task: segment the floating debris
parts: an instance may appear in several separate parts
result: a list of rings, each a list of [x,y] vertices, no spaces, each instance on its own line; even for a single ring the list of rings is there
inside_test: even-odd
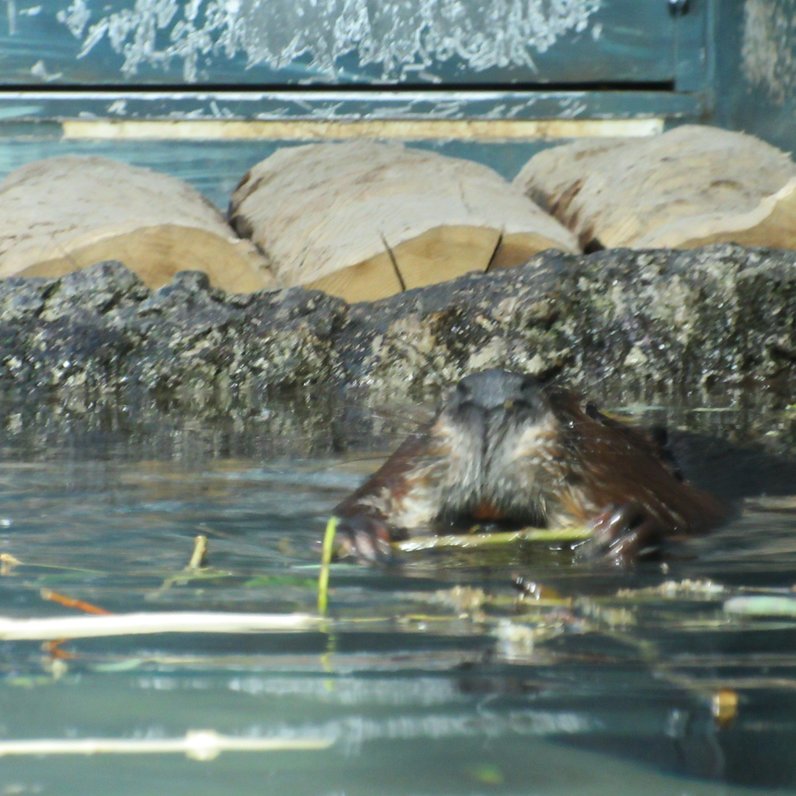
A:
[[[727,590],[724,586],[708,579],[686,579],[679,581],[665,581],[656,586],[639,589],[621,589],[617,591],[616,597],[626,599],[634,599],[647,596],[672,598],[688,596],[694,596],[712,598],[726,594]]]
[[[324,738],[292,738],[288,739],[240,737],[222,735],[212,730],[195,730],[187,732],[184,737],[169,739],[118,739],[96,738],[70,739],[40,739],[20,741],[0,741],[0,756],[21,756],[68,755],[91,756],[102,754],[122,754],[127,755],[183,753],[190,759],[201,761],[214,760],[222,751],[253,752],[307,751],[328,749],[334,741]]]
[[[724,602],[723,609],[725,613],[748,616],[781,616],[796,617],[796,596],[758,595],[732,597]]]
[[[718,727],[723,729],[729,727],[737,717],[739,704],[739,697],[736,690],[729,688],[720,688],[713,694],[711,702],[711,712],[715,722]]]
[[[19,560],[9,553],[0,553],[0,576],[10,575],[13,569],[21,563]]]

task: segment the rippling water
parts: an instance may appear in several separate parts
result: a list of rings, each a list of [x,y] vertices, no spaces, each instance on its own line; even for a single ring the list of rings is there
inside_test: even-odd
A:
[[[796,782],[796,620],[770,618],[738,620],[721,610],[730,594],[790,589],[796,581],[796,503],[789,499],[749,501],[743,515],[724,529],[689,546],[666,570],[651,562],[628,574],[597,566],[574,566],[561,554],[529,548],[484,557],[483,553],[407,557],[401,566],[386,571],[341,564],[332,568],[329,624],[310,632],[209,635],[183,634],[65,641],[52,653],[36,642],[2,642],[0,665],[0,739],[161,739],[203,729],[243,738],[313,738],[330,743],[322,750],[223,753],[211,762],[197,762],[179,754],[19,757],[0,759],[0,794],[209,794],[213,793],[358,794],[723,794],[795,791]],[[47,588],[115,612],[181,610],[314,612],[319,538],[330,510],[375,463],[325,458],[226,459],[203,456],[150,460],[100,446],[33,453],[10,449],[0,467],[0,551],[22,562],[0,575],[0,615],[19,617],[75,615],[76,611],[43,598]],[[197,533],[209,538],[209,568],[189,578],[183,572]],[[554,599],[519,602],[510,580],[515,573],[541,584]],[[738,701],[734,716],[720,723],[710,709],[720,694]],[[709,581],[726,589],[660,590],[662,582]]]

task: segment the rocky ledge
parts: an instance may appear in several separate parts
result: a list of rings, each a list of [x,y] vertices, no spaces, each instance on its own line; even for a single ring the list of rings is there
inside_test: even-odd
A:
[[[226,294],[211,287],[205,275],[187,270],[162,289],[151,291],[121,264],[108,262],[58,278],[7,279],[0,284],[0,406],[6,427],[19,425],[27,413],[75,418],[113,409],[131,415],[153,411],[200,419],[267,417],[285,406],[320,423],[339,412],[339,398],[354,394],[366,404],[377,405],[403,400],[429,399],[466,372],[494,365],[534,372],[558,373],[602,398],[705,402],[711,395],[752,386],[782,405],[791,403],[796,376],[796,252],[721,245],[693,250],[611,250],[576,257],[549,250],[521,268],[473,275],[373,303],[351,305],[317,291],[298,288],[241,295]]]

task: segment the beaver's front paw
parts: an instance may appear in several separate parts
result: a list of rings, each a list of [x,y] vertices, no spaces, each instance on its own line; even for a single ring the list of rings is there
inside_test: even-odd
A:
[[[588,556],[595,559],[607,559],[620,566],[627,566],[640,559],[651,558],[660,555],[662,542],[667,533],[667,529],[641,505],[634,501],[623,504],[611,506],[598,516],[593,525],[593,534],[586,551]]]
[[[338,520],[335,541],[336,555],[338,559],[351,558],[367,563],[389,563],[393,558],[392,536],[389,526],[379,519],[366,515],[356,515]]]

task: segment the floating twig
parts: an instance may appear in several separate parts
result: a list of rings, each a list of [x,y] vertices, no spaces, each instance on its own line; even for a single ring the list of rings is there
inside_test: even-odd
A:
[[[16,619],[0,616],[0,640],[45,640],[171,633],[234,633],[279,632],[315,629],[320,621],[319,617],[308,614],[272,614],[205,612],[142,612],[138,613],[34,619]]]
[[[222,751],[255,752],[307,751],[328,749],[334,742],[330,739],[317,737],[280,739],[271,738],[234,737],[220,734],[212,730],[189,731],[183,738],[163,739],[118,739],[96,738],[72,739],[40,739],[20,741],[0,741],[0,756],[80,755],[115,754],[166,754],[181,753],[194,760],[205,761],[215,759]]]
[[[65,607],[75,609],[87,614],[98,615],[111,615],[111,612],[101,607],[85,601],[65,595],[47,588],[40,589],[40,595],[42,599],[61,605]]]
[[[587,540],[592,536],[590,528],[580,527],[552,529],[529,528],[516,531],[504,531],[489,533],[479,533],[417,536],[393,543],[396,548],[402,552],[417,552],[431,550],[460,549],[472,549],[503,546],[519,543],[568,543]]]

